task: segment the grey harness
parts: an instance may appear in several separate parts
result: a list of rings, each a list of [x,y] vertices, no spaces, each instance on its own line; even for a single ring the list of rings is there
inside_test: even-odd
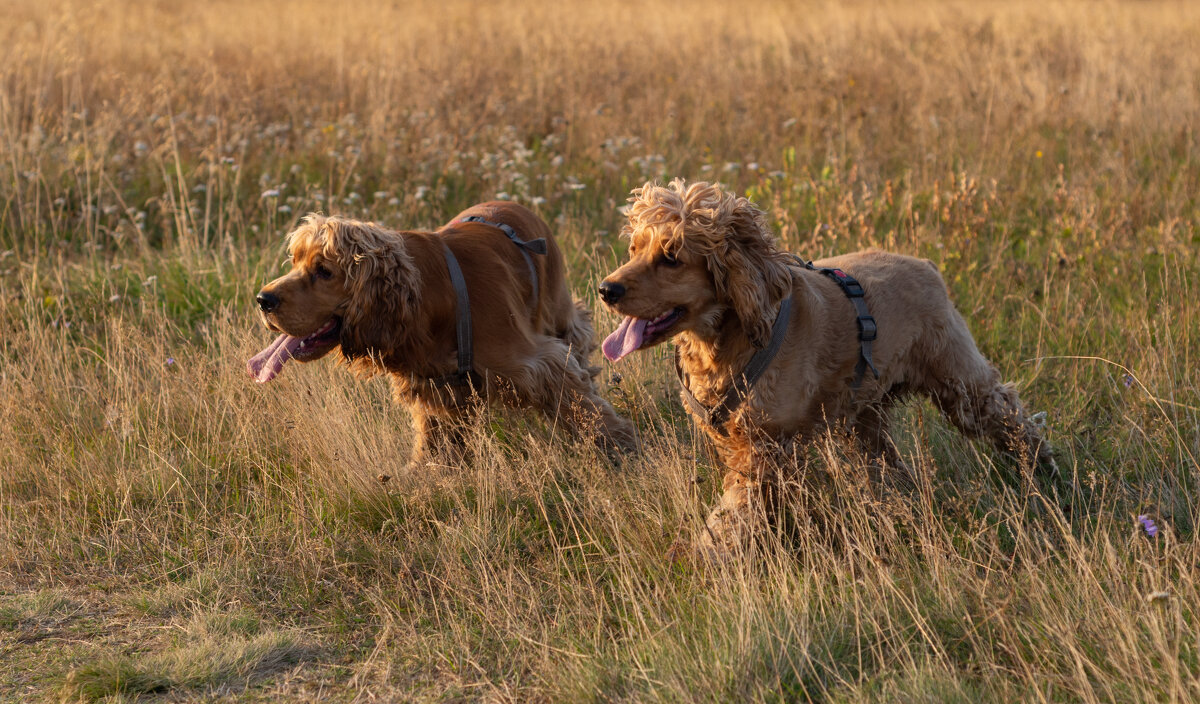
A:
[[[456,257],[442,239],[443,252],[452,286],[456,297],[456,320],[457,368],[455,372],[432,380],[435,385],[464,385],[479,388],[482,384],[482,379],[473,369],[473,339],[469,297],[465,279]],[[499,229],[521,250],[529,268],[532,285],[531,307],[536,307],[539,289],[537,270],[529,252],[542,255],[548,252],[545,238],[528,241],[521,240],[512,227],[506,224],[489,221],[479,216],[469,216],[458,222],[475,222]]]
[[[740,375],[735,377],[717,405],[710,409],[698,400],[688,387],[686,376],[681,367],[679,348],[675,349],[675,364],[677,376],[681,383],[683,399],[693,413],[705,421],[723,437],[729,435],[725,425],[729,418],[740,406],[754,385],[766,370],[782,346],[791,314],[792,296],[788,296],[780,305],[768,345],[754,354]],[[863,289],[856,279],[837,268],[818,268],[796,256],[795,259],[807,269],[824,275],[836,282],[855,307],[859,332],[860,354],[851,388],[855,391],[860,388],[865,372],[868,367],[878,380],[879,374],[871,358],[871,344],[877,337],[877,326],[865,303]]]
[[[531,307],[536,307],[537,298],[539,290],[539,278],[532,258],[531,253],[543,255],[547,254],[547,244],[544,238],[528,241],[521,240],[513,228],[506,224],[489,221],[480,216],[470,216],[458,221],[465,223],[479,223],[499,229],[519,248],[527,264],[530,273],[533,295],[531,301]]]

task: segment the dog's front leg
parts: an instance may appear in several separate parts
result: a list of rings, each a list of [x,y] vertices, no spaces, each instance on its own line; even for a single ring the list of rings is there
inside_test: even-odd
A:
[[[762,535],[772,522],[779,498],[780,459],[778,450],[770,441],[754,442],[736,432],[727,441],[719,443],[719,452],[728,469],[723,479],[723,493],[706,520],[705,527],[695,546],[702,557],[720,561],[744,551],[756,537]]]
[[[466,453],[465,428],[460,420],[444,417],[418,405],[412,405],[410,409],[413,420],[415,440],[409,463],[409,469],[422,470],[431,464],[440,464],[458,466],[463,463]]]

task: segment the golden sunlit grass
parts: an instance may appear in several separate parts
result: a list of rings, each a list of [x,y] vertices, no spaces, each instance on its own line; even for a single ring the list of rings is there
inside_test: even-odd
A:
[[[99,700],[883,701],[1194,701],[1200,698],[1196,520],[1200,442],[1196,305],[1200,236],[1200,7],[1176,2],[640,3],[98,3],[12,1],[0,22],[0,699]],[[472,466],[411,474],[401,470],[412,436],[383,379],[360,383],[330,361],[288,369],[273,385],[253,385],[243,364],[268,338],[252,314],[252,292],[281,269],[281,236],[307,211],[335,212],[408,228],[436,226],[470,203],[499,196],[532,205],[556,228],[577,294],[593,305],[602,335],[616,320],[596,304],[593,284],[623,256],[619,209],[633,185],[674,176],[722,181],[757,201],[789,249],[810,258],[877,245],[937,262],[982,348],[1044,418],[1070,481],[1054,511],[1030,493],[1005,460],[960,437],[925,403],[904,408],[898,444],[923,477],[916,495],[872,495],[853,459],[817,445],[811,466],[826,474],[757,555],[728,570],[695,570],[663,560],[676,534],[695,531],[720,485],[720,470],[681,412],[666,347],[603,370],[606,395],[641,427],[645,451],[617,468],[533,417],[493,412],[479,421]],[[1151,514],[1162,532],[1148,539],[1134,518]]]

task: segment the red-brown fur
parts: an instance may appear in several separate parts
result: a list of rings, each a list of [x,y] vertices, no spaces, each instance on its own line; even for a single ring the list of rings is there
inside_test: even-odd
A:
[[[280,298],[279,307],[263,316],[269,328],[302,338],[334,318],[341,319],[340,353],[356,373],[368,375],[383,371],[390,375],[396,399],[411,411],[418,436],[411,459],[420,464],[441,453],[452,459],[461,451],[461,418],[476,402],[497,401],[512,407],[536,409],[577,431],[596,426],[600,444],[607,449],[629,450],[635,446],[634,428],[596,390],[592,381],[598,370],[587,361],[595,346],[589,311],[573,300],[565,281],[563,257],[546,223],[523,206],[506,202],[491,202],[469,207],[436,232],[396,232],[368,222],[332,217],[310,216],[288,238],[293,270],[262,289]],[[456,300],[443,252],[443,242],[452,250],[466,278],[473,329],[474,369],[483,379],[478,389],[434,383],[457,369]],[[530,307],[533,285],[523,253],[499,229],[484,224],[458,222],[472,215],[510,225],[523,240],[547,239],[547,255],[532,255],[539,281],[535,308]]]
[[[674,326],[642,344],[644,348],[674,337],[690,390],[708,408],[719,403],[732,378],[769,339],[782,299],[793,295],[793,312],[782,349],[727,425],[726,437],[698,417],[728,468],[719,505],[710,513],[701,549],[723,553],[745,542],[754,523],[767,514],[765,498],[795,465],[799,445],[832,428],[848,431],[863,450],[886,466],[902,467],[887,434],[887,410],[909,392],[928,395],[957,427],[969,435],[987,437],[1003,450],[1016,452],[1025,466],[1040,464],[1053,469],[1053,460],[1012,386],[1003,383],[997,370],[980,354],[965,323],[949,299],[944,282],[932,262],[875,250],[815,261],[817,267],[840,268],[860,281],[879,332],[872,355],[881,378],[867,373],[857,393],[850,388],[860,352],[855,310],[838,285],[778,249],[762,214],[750,201],[726,192],[716,185],[675,181],[668,188],[648,184],[634,191],[626,233],[631,240],[630,260],[605,280],[623,286],[625,293],[612,307],[623,315],[649,319],[680,306],[687,312]]]

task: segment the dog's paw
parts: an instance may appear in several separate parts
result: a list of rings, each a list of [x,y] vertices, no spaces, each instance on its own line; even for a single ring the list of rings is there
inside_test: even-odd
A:
[[[728,547],[714,542],[706,529],[698,541],[692,541],[680,536],[674,541],[665,554],[666,561],[672,566],[695,569],[720,567],[731,563],[737,556],[736,551]]]
[[[691,542],[679,535],[672,543],[666,552],[664,556],[668,564],[681,567],[687,567],[694,564],[694,547]]]

